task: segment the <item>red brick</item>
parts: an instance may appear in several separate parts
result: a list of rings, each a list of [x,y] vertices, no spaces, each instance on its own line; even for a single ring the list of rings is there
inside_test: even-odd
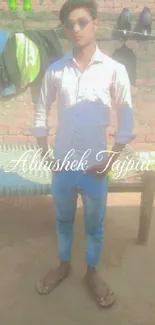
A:
[[[145,101],[151,103],[149,102],[154,102],[155,100],[155,93],[153,92],[152,92],[145,90],[142,94],[143,98]],[[146,85],[147,87],[149,86],[147,85]]]
[[[150,5],[149,3],[149,8],[151,9],[155,9],[155,3],[151,3]]]
[[[0,125],[0,135],[7,135],[8,133],[8,128],[6,127],[1,127]]]
[[[30,129],[27,129],[23,130],[22,128],[21,132],[22,134],[27,136],[31,136],[32,133],[31,133]]]
[[[136,116],[134,116],[134,128],[135,130],[140,127],[138,120],[138,117]],[[137,132],[137,131],[136,130],[136,132]]]
[[[98,10],[98,12],[103,12],[104,10],[104,8],[99,7]]]
[[[139,136],[143,135],[147,135],[150,134],[150,130],[149,126],[137,126],[136,128],[135,126],[134,133]]]
[[[148,116],[147,118],[144,116],[140,116],[140,115],[139,113],[138,122],[139,120],[139,125],[146,125],[148,121]]]
[[[133,13],[134,12],[134,13],[140,13],[144,6],[143,5],[138,5],[138,7],[134,8],[131,9]],[[129,9],[130,9],[130,8]]]
[[[146,142],[151,143],[155,143],[155,135],[149,134],[151,135],[147,135],[146,138]]]
[[[111,9],[113,13],[120,14],[121,8],[113,8]]]
[[[145,141],[145,135],[137,135],[137,136],[133,142],[136,143],[144,143]]]
[[[142,4],[146,3],[146,0],[135,0],[136,3],[144,3]],[[153,2],[155,0],[147,0],[147,1],[149,4]]]
[[[137,103],[137,108],[138,110],[142,110],[146,109],[146,103],[139,101]]]
[[[52,10],[59,11],[61,7],[61,5],[57,4],[56,4],[52,6]]]
[[[118,2],[114,2],[113,7],[116,8],[121,8],[121,4],[118,0]]]
[[[21,129],[20,128],[16,128],[12,127],[10,128],[9,129],[9,134],[12,135],[17,135],[21,134]]]
[[[151,119],[148,123],[148,126],[155,126],[155,119]]]
[[[114,8],[109,8],[106,6],[104,7],[102,7],[102,12],[107,13],[113,13],[114,11],[113,12]]]
[[[4,137],[4,143],[11,143],[9,144],[16,143],[14,144],[22,143],[26,143],[27,141],[27,137],[22,135],[13,136],[13,135],[11,136],[7,135],[5,136]]]
[[[127,45],[130,49],[135,50],[137,47],[138,49],[138,44],[135,43],[135,41],[129,39],[126,44],[127,44]]]
[[[106,1],[104,5],[105,8],[114,8],[114,2],[112,1],[107,1],[109,2]],[[101,2],[101,6],[102,8],[102,4]]]
[[[155,111],[155,96],[154,98],[154,102],[153,99],[151,103],[151,101],[146,101],[145,104],[145,108],[149,111],[155,112],[153,111]]]
[[[146,79],[138,79],[136,80],[137,86],[143,86],[143,85],[148,87],[149,86],[153,85],[154,87],[155,83],[155,79],[149,79],[149,80],[145,78]]]
[[[130,2],[130,4],[129,2],[127,7],[130,9],[132,9],[137,8],[137,4],[135,3]],[[122,7],[124,7],[124,3],[122,3]],[[127,6],[127,3],[126,4]]]
[[[25,118],[24,120],[24,116],[22,119],[17,119],[13,120],[12,124],[13,126],[14,127],[21,128],[25,129],[27,127],[25,126],[31,127],[32,123],[29,119],[25,117]]]
[[[11,116],[13,115],[17,118],[22,116],[23,112],[24,114],[26,113],[26,109],[24,109],[23,110],[23,101],[13,101],[13,103],[10,103],[10,106],[13,106],[13,110],[10,110],[9,113]],[[24,107],[25,108],[25,105]]]
[[[35,137],[31,136],[27,136],[27,142],[35,144],[37,144],[37,139]]]
[[[137,11],[138,11],[142,10],[144,7],[144,3],[137,3],[137,7],[136,5]]]
[[[132,147],[134,150],[144,151],[147,150],[145,151],[149,150],[147,151],[153,151],[154,149],[154,144],[146,143],[134,143],[133,142]]]
[[[2,127],[6,127],[10,126],[11,123],[10,120],[6,119],[1,119],[1,116],[0,118],[0,126]]]
[[[1,3],[0,6],[0,10],[4,10],[8,9],[7,3]]]

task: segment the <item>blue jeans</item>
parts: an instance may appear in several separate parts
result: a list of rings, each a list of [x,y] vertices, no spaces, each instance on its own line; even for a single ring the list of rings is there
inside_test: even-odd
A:
[[[59,252],[59,256],[61,261],[70,261],[72,253],[73,233],[73,229],[75,216],[77,205],[77,197],[79,192],[81,194],[84,208],[84,217],[86,237],[86,264],[90,267],[96,267],[99,263],[101,253],[104,229],[104,221],[106,213],[106,208],[107,190],[108,186],[106,178],[103,180],[99,180],[94,176],[89,179],[90,186],[97,186],[97,182],[103,184],[101,193],[103,194],[98,196],[92,196],[84,189],[84,186],[79,186],[84,183],[79,181],[82,179],[82,175],[79,171],[77,172],[63,172],[55,173],[52,185],[52,189],[53,199],[55,207],[56,219],[57,233]],[[90,176],[87,176],[87,181]]]

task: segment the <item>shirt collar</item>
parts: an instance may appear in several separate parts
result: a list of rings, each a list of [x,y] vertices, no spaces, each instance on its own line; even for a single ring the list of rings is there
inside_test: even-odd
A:
[[[90,64],[97,63],[102,63],[104,59],[104,55],[102,51],[101,51],[97,45],[96,44],[96,49],[91,59]],[[73,60],[74,58],[73,53],[73,49],[69,51],[66,55],[66,59],[69,60]]]

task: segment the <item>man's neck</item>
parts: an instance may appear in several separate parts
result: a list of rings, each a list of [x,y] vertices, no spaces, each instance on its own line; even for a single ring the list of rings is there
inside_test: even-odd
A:
[[[87,46],[79,49],[75,49],[74,52],[74,56],[78,64],[84,66],[84,67],[88,65],[96,49],[96,43],[92,43]]]

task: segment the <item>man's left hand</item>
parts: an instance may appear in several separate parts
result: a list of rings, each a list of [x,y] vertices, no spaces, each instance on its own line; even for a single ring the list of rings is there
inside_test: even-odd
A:
[[[105,164],[101,164],[95,165],[91,167],[90,167],[85,171],[84,172],[85,174],[92,173],[99,178],[101,178],[105,177],[110,170],[111,170],[110,166],[106,166],[108,165],[104,163]]]
[[[125,144],[123,144],[115,143],[113,147],[110,155],[106,162],[92,166],[93,167],[88,167],[88,168],[84,173],[86,174],[90,172],[94,174],[99,178],[102,178],[106,176],[109,171],[111,171],[113,164],[116,160],[121,152],[125,146]]]

